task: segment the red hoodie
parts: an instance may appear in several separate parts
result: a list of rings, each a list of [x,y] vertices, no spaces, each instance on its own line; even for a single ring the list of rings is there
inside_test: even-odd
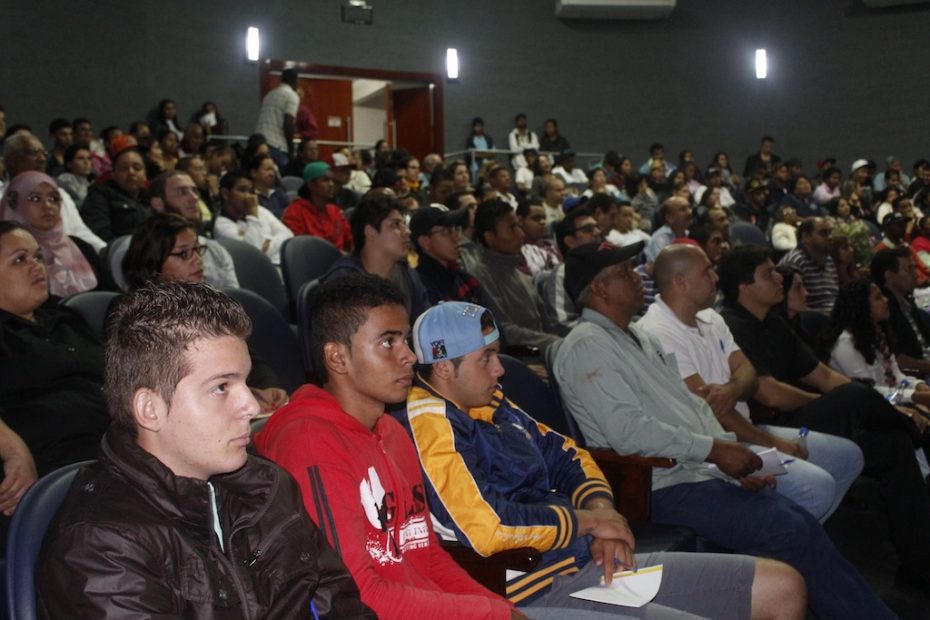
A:
[[[287,405],[277,411],[253,441],[261,454],[283,466],[299,482],[307,511],[342,558],[360,588],[362,601],[374,610],[382,620],[408,620],[416,615],[423,618],[510,619],[511,603],[477,584],[440,546],[432,528],[418,456],[401,424],[388,415],[381,416],[372,432],[343,410],[332,394],[308,384],[294,394]]]

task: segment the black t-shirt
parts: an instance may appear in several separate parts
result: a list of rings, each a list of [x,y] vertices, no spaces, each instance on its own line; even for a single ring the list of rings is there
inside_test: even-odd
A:
[[[737,344],[754,366],[758,376],[771,376],[782,382],[799,385],[802,378],[813,372],[819,362],[816,356],[794,331],[788,322],[782,316],[770,311],[762,322],[739,304],[726,305],[721,313]]]

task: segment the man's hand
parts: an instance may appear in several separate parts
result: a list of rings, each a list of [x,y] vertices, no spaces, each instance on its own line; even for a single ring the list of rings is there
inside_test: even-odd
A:
[[[596,565],[603,568],[605,584],[611,584],[614,572],[618,565],[625,570],[631,570],[636,568],[636,562],[633,550],[627,543],[621,540],[594,538],[591,543],[589,548],[592,558]]]
[[[752,492],[758,492],[767,486],[774,489],[777,483],[775,477],[767,474],[766,476],[747,476],[739,479],[739,483],[743,488]]]
[[[706,384],[697,388],[698,395],[704,398],[713,411],[716,416],[722,415],[732,410],[738,401],[739,395],[736,385],[726,384]]]
[[[258,198],[257,194],[251,193],[246,199],[246,214],[257,218]]]
[[[809,456],[809,452],[806,447],[798,443],[777,437],[772,440],[773,445],[779,452],[802,459],[807,460]]]
[[[580,534],[585,535],[590,535],[596,538],[624,541],[631,550],[635,550],[635,539],[630,529],[626,518],[611,508],[600,508],[591,510],[576,510],[575,513]]]
[[[759,456],[747,448],[737,443],[718,439],[714,441],[711,451],[706,460],[716,465],[722,471],[731,477],[739,479],[749,475],[762,467],[762,461]]]
[[[4,473],[4,478],[0,486],[0,511],[7,516],[12,515],[22,496],[37,479],[37,473],[33,459],[28,449],[23,443],[22,450],[18,450],[4,457],[3,465]]]

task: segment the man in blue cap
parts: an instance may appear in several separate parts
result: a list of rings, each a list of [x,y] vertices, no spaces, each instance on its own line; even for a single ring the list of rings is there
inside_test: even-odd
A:
[[[404,409],[395,415],[411,436],[422,465],[427,497],[437,534],[469,546],[482,555],[529,545],[543,552],[542,562],[533,572],[513,576],[507,583],[506,596],[519,605],[583,609],[640,617],[660,617],[682,611],[708,617],[802,617],[805,605],[804,586],[797,572],[778,562],[736,555],[681,554],[634,555],[635,542],[624,517],[615,511],[611,489],[590,455],[569,439],[540,424],[505,397],[497,381],[504,372],[498,356],[500,331],[489,309],[465,302],[447,302],[429,309],[413,325],[413,344],[420,366]],[[617,567],[642,567],[663,564],[662,587],[653,602],[635,610],[571,598],[570,593],[597,584],[602,576],[610,582]]]

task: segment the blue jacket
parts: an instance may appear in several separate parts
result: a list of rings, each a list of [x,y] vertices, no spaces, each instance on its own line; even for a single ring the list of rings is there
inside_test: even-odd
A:
[[[490,405],[465,412],[436,393],[419,375],[408,397],[405,408],[394,414],[410,435],[420,457],[430,508],[438,534],[455,539],[483,555],[528,546],[544,552],[542,561],[535,571],[509,581],[506,594],[511,601],[522,604],[543,593],[556,575],[575,572],[590,560],[587,537],[579,535],[574,510],[596,495],[612,499],[611,489],[591,456],[572,441],[535,420],[497,390]]]

